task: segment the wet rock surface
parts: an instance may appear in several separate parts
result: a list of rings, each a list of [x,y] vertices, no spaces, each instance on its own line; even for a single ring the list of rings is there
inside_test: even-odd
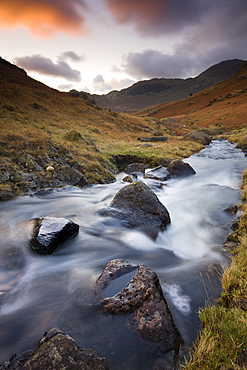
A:
[[[34,231],[30,244],[32,250],[40,254],[51,254],[57,249],[59,245],[65,241],[78,233],[79,229],[79,225],[70,220],[64,218],[47,217],[43,218],[39,218],[35,219]]]
[[[96,352],[92,350],[79,347],[73,339],[57,328],[53,328],[41,338],[35,350],[33,351],[28,351],[18,356],[13,355],[10,360],[4,363],[0,364],[0,370],[13,370],[24,369],[28,370],[39,369],[43,369],[47,370],[51,369],[55,370],[86,369],[104,370],[108,368],[105,358],[98,356]]]
[[[182,160],[177,159],[172,161],[171,161],[168,166],[168,170],[171,176],[176,177],[180,177],[192,175],[196,173],[196,172],[189,164],[182,161]]]
[[[166,168],[162,166],[157,166],[159,167],[154,168],[149,171],[146,172],[144,176],[145,178],[156,179],[154,180],[164,181],[168,180],[171,176],[167,168]]]
[[[157,233],[161,230],[163,231],[166,227],[171,222],[169,213],[165,206],[161,203],[154,192],[144,183],[140,181],[138,181],[125,186],[116,194],[109,207],[106,207],[99,212],[100,215],[113,217],[121,221],[122,225],[129,228],[138,228],[145,232],[152,237],[157,237]]]
[[[174,323],[168,306],[166,302],[156,273],[152,270],[143,265],[136,265],[121,259],[116,259],[109,262],[100,276],[97,281],[95,290],[97,305],[105,314],[128,314],[126,325],[134,330],[140,338],[161,344],[160,349],[163,353],[178,349],[182,342],[181,337]],[[123,287],[123,280],[124,276],[126,281]]]
[[[133,174],[129,174],[131,175],[127,175],[121,180],[124,182],[131,183],[137,180],[137,175]]]
[[[138,172],[140,173],[144,173],[145,171],[145,165],[142,163],[131,163],[133,164],[129,164],[124,170],[125,173],[129,174],[138,173]]]

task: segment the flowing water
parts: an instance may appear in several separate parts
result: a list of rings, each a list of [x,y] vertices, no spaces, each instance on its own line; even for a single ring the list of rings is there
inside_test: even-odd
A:
[[[173,178],[163,183],[162,187],[157,186],[157,181],[144,179],[168,210],[171,217],[171,225],[154,241],[141,232],[124,228],[116,221],[97,215],[97,211],[108,205],[118,190],[127,184],[121,181],[123,174],[119,174],[116,183],[105,185],[98,185],[81,189],[75,188],[21,197],[0,204],[0,362],[7,360],[13,353],[33,349],[44,332],[55,326],[63,330],[74,338],[79,345],[94,349],[101,355],[106,356],[111,369],[119,369],[152,368],[152,361],[143,355],[147,348],[153,348],[151,343],[140,343],[130,350],[128,334],[119,330],[122,318],[106,317],[95,312],[92,308],[94,283],[107,263],[113,258],[122,258],[134,263],[142,263],[156,271],[176,324],[187,346],[191,345],[197,334],[200,324],[198,317],[199,308],[213,303],[220,293],[220,275],[228,261],[222,250],[222,245],[230,231],[230,225],[234,217],[223,211],[226,207],[240,202],[240,189],[242,172],[247,166],[247,159],[241,151],[225,140],[215,140],[199,153],[185,160],[197,171],[195,175],[183,178]],[[80,225],[80,231],[78,235],[66,242],[51,256],[40,256],[33,253],[28,246],[32,226],[30,219],[46,216],[64,217],[72,220]],[[132,358],[128,360],[130,353]]]

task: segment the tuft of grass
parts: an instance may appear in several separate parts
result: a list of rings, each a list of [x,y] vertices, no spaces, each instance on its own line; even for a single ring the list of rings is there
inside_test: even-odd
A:
[[[196,343],[193,352],[191,360],[182,368],[189,370],[196,370],[200,369],[207,370],[220,369],[225,370],[236,369],[241,369],[241,366],[237,366],[237,358],[242,352],[247,345],[247,321],[246,312],[240,309],[236,308],[229,310],[222,306],[214,306],[205,309],[199,314],[203,327],[199,339]]]

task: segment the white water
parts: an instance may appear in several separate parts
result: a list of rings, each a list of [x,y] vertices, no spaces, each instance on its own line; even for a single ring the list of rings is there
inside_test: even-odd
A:
[[[186,344],[190,345],[196,335],[199,325],[198,308],[211,303],[218,297],[220,289],[219,276],[227,262],[221,246],[230,231],[230,223],[234,218],[223,211],[226,207],[240,202],[240,190],[242,170],[247,167],[247,159],[242,152],[226,141],[215,141],[201,152],[186,160],[196,171],[196,175],[168,180],[160,190],[152,180],[144,180],[152,188],[170,213],[172,224],[154,241],[139,231],[122,228],[117,221],[97,216],[96,211],[109,204],[118,190],[127,184],[120,181],[124,174],[119,174],[117,182],[109,185],[99,185],[87,188],[53,192],[43,196],[25,196],[0,204],[0,327],[0,362],[9,358],[13,353],[34,348],[38,339],[53,326],[58,326],[72,336],[80,345],[93,348],[105,356],[109,356],[106,344],[99,343],[98,335],[104,337],[106,328],[99,316],[98,321],[90,322],[90,308],[94,283],[108,261],[114,258],[123,258],[131,262],[144,264],[157,272],[166,298],[170,306],[173,316]],[[39,256],[32,253],[28,247],[28,242],[32,228],[28,220],[44,216],[67,217],[80,225],[80,232],[76,237],[63,244],[52,256]],[[116,357],[120,356],[116,344]]]

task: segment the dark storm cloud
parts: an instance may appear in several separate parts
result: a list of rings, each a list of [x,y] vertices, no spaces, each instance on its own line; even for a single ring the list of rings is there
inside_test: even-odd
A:
[[[246,32],[247,22],[247,0],[151,0],[105,0],[108,8],[115,17],[118,22],[123,23],[132,23],[143,35],[166,34],[171,32],[178,33],[190,29],[196,26],[200,30],[201,24],[206,24],[210,33],[210,22],[217,23],[218,29],[222,35],[226,32],[228,35],[230,28],[232,35],[239,35],[242,31]]]
[[[174,55],[169,55],[161,53],[161,52],[149,49],[139,53],[129,53],[123,57],[124,62],[123,65],[124,70],[130,75],[138,79],[157,77],[164,77],[168,78],[179,77],[184,77],[182,76],[193,74],[192,65],[194,69],[195,67],[190,57],[179,53]]]
[[[87,9],[86,3],[82,0],[10,0],[0,0],[0,5],[1,9],[0,14],[0,23],[1,27],[8,28],[19,26],[23,26],[29,29],[32,33],[41,37],[46,37],[51,35],[58,31],[63,31],[72,34],[77,34],[85,32],[85,24],[84,14]]]
[[[37,55],[27,56],[15,58],[15,63],[19,66],[23,68],[28,71],[32,71],[41,74],[54,77],[61,77],[69,81],[77,82],[81,82],[81,75],[79,71],[72,69],[65,61],[59,60],[55,64],[50,58],[44,57],[40,54],[35,54]]]
[[[135,18],[136,25],[141,31],[145,21],[147,27],[143,34],[148,33],[151,35],[154,31],[149,31],[149,27],[154,27],[157,32],[163,32],[164,36],[169,30],[166,25],[167,22],[173,21],[174,28],[169,29],[177,32],[177,36],[181,35],[180,41],[173,45],[173,51],[171,55],[167,53],[154,50],[145,50],[141,52],[131,52],[123,57],[123,64],[124,70],[132,76],[138,79],[142,78],[163,77],[188,77],[198,74],[212,65],[226,59],[247,59],[246,41],[247,39],[247,0],[200,0],[196,1],[168,0],[157,0],[157,4],[173,11],[174,15],[170,21],[164,12],[159,24],[154,25],[154,19],[151,13],[150,18],[145,11],[145,17],[141,18],[138,24],[138,18]],[[182,10],[188,7],[192,11],[194,6],[194,18],[190,20],[189,16],[185,13],[184,22],[180,21],[180,15],[182,18]],[[133,1],[132,6],[132,11],[137,10],[138,1]],[[121,22],[130,22],[134,20],[126,15]],[[120,10],[121,0],[115,8],[115,13]],[[175,9],[178,9],[179,14],[175,14]],[[125,12],[129,3],[127,0]],[[115,2],[108,0],[108,4]]]
[[[110,11],[120,23],[133,23],[139,31],[144,35],[148,34],[150,35],[167,33],[168,32],[175,32],[193,24],[197,24],[201,19],[207,5],[213,2],[211,0],[206,1],[204,0],[127,0],[105,0],[107,6]]]

